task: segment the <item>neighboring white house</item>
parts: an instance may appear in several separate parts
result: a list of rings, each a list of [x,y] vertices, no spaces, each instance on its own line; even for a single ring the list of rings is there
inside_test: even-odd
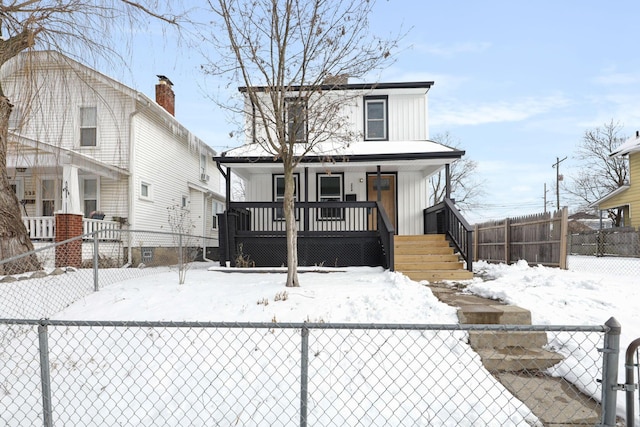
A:
[[[299,88],[289,88],[293,99],[286,107],[287,126],[290,134],[296,128],[296,140],[311,140],[315,129],[322,127],[336,137],[320,142],[305,157],[296,170],[296,188],[295,197],[298,202],[351,203],[354,210],[357,203],[379,202],[388,217],[395,235],[420,235],[428,233],[427,218],[429,203],[429,177],[461,158],[465,153],[429,140],[427,94],[434,82],[381,83],[375,84],[345,84],[322,86],[323,100],[305,99],[305,105],[300,105]],[[284,193],[282,161],[277,160],[257,142],[264,139],[264,131],[252,105],[247,101],[246,106],[247,140],[245,145],[225,152],[215,158],[218,163],[245,180],[245,202],[240,204],[229,201],[231,210],[242,218],[238,223],[241,227],[251,219],[251,231],[257,236],[257,229],[280,220],[281,212],[276,209],[257,211],[260,206],[249,206],[250,202],[281,202]],[[333,222],[332,231],[356,231],[366,228],[371,230],[371,207],[362,207],[369,218],[359,222],[351,221],[346,207],[314,208],[309,204],[305,213],[297,212],[299,235],[310,235],[328,229],[328,223]],[[328,101],[332,106],[339,105],[340,112],[330,111],[327,118],[323,117],[327,96],[333,100],[344,98],[344,103]],[[249,88],[265,97],[269,95],[268,88]],[[244,252],[254,240],[243,242]],[[254,221],[258,216],[264,217],[259,225]],[[247,99],[247,88],[239,88]]]
[[[174,116],[175,100],[170,79],[159,75],[155,100],[99,72],[58,53],[44,51],[16,57],[0,69],[0,79],[5,93],[15,107],[11,116],[7,164],[9,178],[23,204],[24,216],[33,241],[52,239],[52,216],[56,213],[82,214],[85,218],[85,230],[114,225],[136,230],[172,232],[168,219],[170,207],[191,212],[187,221],[193,225],[192,234],[209,238],[206,246],[217,246],[218,228],[216,215],[224,206],[220,174],[212,160],[216,152],[181,125]]]

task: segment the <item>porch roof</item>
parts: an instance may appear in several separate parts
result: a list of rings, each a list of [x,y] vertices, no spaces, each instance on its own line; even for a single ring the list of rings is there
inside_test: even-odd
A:
[[[357,141],[346,146],[335,146],[331,144],[319,144],[300,161],[306,167],[328,169],[337,169],[357,171],[375,171],[378,166],[383,166],[387,168],[401,168],[405,170],[422,170],[429,174],[434,173],[446,164],[452,163],[463,156],[465,152],[461,150],[457,150],[429,140],[418,141]],[[222,165],[232,168],[235,172],[249,174],[259,168],[262,173],[266,169],[276,171],[281,169],[282,161],[271,154],[260,144],[254,143],[228,150],[213,159]]]

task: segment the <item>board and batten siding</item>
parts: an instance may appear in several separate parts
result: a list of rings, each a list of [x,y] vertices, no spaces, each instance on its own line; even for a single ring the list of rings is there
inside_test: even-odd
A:
[[[402,235],[415,235],[424,234],[424,228],[423,211],[428,207],[429,199],[429,193],[428,178],[425,178],[422,172],[398,172],[397,183],[397,201],[398,229],[395,234]]]
[[[423,173],[419,171],[413,172],[405,172],[399,171],[397,175],[397,202],[398,227],[397,234],[404,235],[423,234],[424,230],[423,217],[423,210],[428,207],[429,193],[428,178],[425,178]],[[254,174],[246,185],[246,201],[273,201],[273,174],[269,173]],[[356,201],[367,201],[366,190],[367,176],[365,172],[351,172],[345,171],[343,176],[344,194],[356,194]],[[317,201],[316,175],[326,172],[309,171],[308,201],[312,202]],[[300,170],[299,183],[301,190],[299,197],[300,201],[305,201],[304,188],[304,173]],[[338,170],[332,173],[340,173]]]

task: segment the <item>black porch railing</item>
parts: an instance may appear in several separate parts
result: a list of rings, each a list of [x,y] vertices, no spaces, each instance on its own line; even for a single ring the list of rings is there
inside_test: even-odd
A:
[[[320,265],[342,267],[347,266],[382,266],[393,269],[393,238],[394,230],[382,208],[377,202],[296,202],[294,209],[298,233],[298,258],[300,266],[309,266]],[[231,202],[227,212],[219,215],[221,228],[220,245],[220,252],[224,261],[228,261],[233,267],[242,264],[261,266],[277,266],[286,265],[286,226],[281,202]]]
[[[446,199],[438,204],[424,210],[424,226],[425,234],[445,234],[450,241],[466,262],[467,270],[472,272],[473,248],[473,229],[462,216],[451,199]]]

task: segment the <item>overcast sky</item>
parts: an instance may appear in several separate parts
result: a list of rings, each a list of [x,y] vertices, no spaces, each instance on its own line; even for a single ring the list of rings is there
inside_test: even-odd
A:
[[[568,158],[559,167],[567,182],[574,173],[576,148],[585,130],[600,127],[612,120],[623,125],[624,135],[629,136],[640,127],[640,61],[639,36],[640,2],[629,0],[607,2],[591,0],[481,1],[378,0],[371,25],[378,34],[395,33],[400,27],[408,31],[394,64],[382,72],[379,81],[390,82],[430,80],[436,82],[429,92],[430,136],[450,132],[470,159],[479,162],[477,179],[484,182],[483,208],[470,213],[472,222],[543,211],[544,187],[546,182],[548,209],[555,209],[556,159]],[[148,41],[135,47],[131,75],[113,75],[153,98],[157,74],[164,74],[172,80],[176,94],[176,117],[190,130],[218,151],[238,145],[238,141],[228,137],[234,126],[228,123],[227,113],[220,110],[205,96],[213,93],[218,83],[206,80],[198,68],[203,61],[199,53],[156,41],[150,45]],[[561,206],[570,200],[561,192]]]

